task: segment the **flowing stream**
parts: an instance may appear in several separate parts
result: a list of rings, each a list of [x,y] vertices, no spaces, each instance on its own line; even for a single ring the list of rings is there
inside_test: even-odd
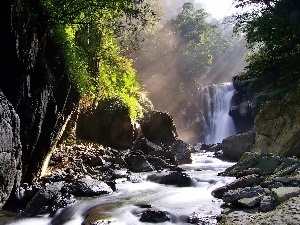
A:
[[[200,89],[200,98],[198,104],[198,108],[201,113],[202,117],[203,125],[203,130],[205,134],[205,143],[210,144],[220,143],[225,138],[232,135],[236,134],[235,126],[232,119],[229,115],[231,104],[231,100],[235,90],[231,82],[226,82],[228,83],[215,84],[207,86],[202,86]]]
[[[191,187],[179,187],[163,185],[151,182],[146,179],[148,175],[154,173],[142,173],[141,175],[144,179],[140,182],[136,183],[123,180],[119,180],[116,192],[112,194],[84,200],[64,212],[64,214],[58,215],[67,218],[68,221],[60,225],[80,225],[83,220],[83,212],[95,205],[101,212],[101,218],[107,218],[112,225],[132,225],[151,224],[138,221],[143,210],[138,205],[146,204],[152,206],[154,210],[166,211],[170,215],[172,215],[172,221],[158,224],[168,225],[175,224],[187,224],[186,217],[196,212],[204,217],[210,218],[210,222],[205,224],[216,224],[215,216],[221,212],[220,206],[222,202],[212,197],[211,191],[218,187],[222,186],[234,180],[234,178],[217,176],[218,173],[223,171],[234,163],[225,162],[213,157],[213,153],[194,153],[192,156],[193,160],[192,164],[181,165],[193,179],[195,184]],[[11,222],[10,225],[49,225],[52,218],[45,216],[40,217]]]

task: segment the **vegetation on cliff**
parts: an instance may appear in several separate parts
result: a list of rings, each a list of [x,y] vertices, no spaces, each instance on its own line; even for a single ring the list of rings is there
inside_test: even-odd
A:
[[[242,9],[251,7],[250,11],[248,10],[236,16],[236,20],[235,31],[244,33],[250,53],[247,58],[249,64],[246,68],[246,72],[241,76],[236,76],[233,80],[246,81],[252,92],[258,92],[260,102],[275,99],[280,99],[285,95],[300,88],[299,76],[300,66],[299,62],[300,56],[300,2],[296,0],[251,0],[249,1],[235,0],[236,7]],[[266,93],[261,94],[262,91]]]
[[[119,98],[123,104],[130,108],[131,116],[136,119],[142,116],[142,104],[147,101],[145,93],[138,83],[136,73],[132,66],[132,61],[125,57],[125,53],[137,48],[139,43],[138,38],[142,29],[156,22],[157,19],[155,11],[152,10],[151,5],[144,1],[122,0],[114,1],[92,0],[88,1],[84,0],[69,0],[65,1],[49,0],[43,0],[42,4],[47,13],[47,16],[50,32],[60,45],[65,56],[66,60],[66,68],[74,84],[80,92],[86,106],[97,104],[101,99],[108,98]]]

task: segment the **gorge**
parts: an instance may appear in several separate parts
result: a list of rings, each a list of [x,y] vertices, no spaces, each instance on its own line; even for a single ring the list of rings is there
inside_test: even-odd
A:
[[[202,54],[203,46],[195,44],[199,39],[199,34],[184,33],[183,39],[173,39],[159,34],[169,41],[170,46],[163,44],[154,49],[162,50],[162,55],[153,61],[147,61],[151,76],[167,95],[157,92],[151,93],[162,106],[170,106],[178,124],[174,123],[172,114],[154,109],[144,93],[136,83],[133,69],[118,50],[115,40],[109,36],[101,36],[102,46],[99,54],[91,44],[93,39],[83,35],[98,30],[92,24],[79,30],[59,20],[59,29],[55,31],[53,18],[71,19],[78,17],[59,17],[64,10],[59,1],[48,1],[42,6],[36,1],[9,0],[1,2],[0,13],[2,22],[0,76],[0,223],[11,224],[80,224],[84,225],[101,224],[142,224],[159,220],[165,224],[205,223],[210,224],[259,224],[267,221],[273,224],[283,224],[292,219],[292,224],[298,224],[300,187],[299,168],[300,131],[299,56],[298,39],[300,31],[298,17],[300,8],[298,1],[271,1],[276,10],[272,11],[264,1],[260,1],[270,19],[263,18],[262,21],[272,21],[278,15],[280,23],[263,23],[271,29],[255,29],[262,33],[255,33],[264,43],[261,54],[251,56],[247,71],[234,77],[232,83],[228,83],[200,86],[195,77],[199,73],[207,73],[210,57],[217,57],[216,53],[209,55]],[[182,13],[170,25],[181,25],[175,28],[186,28],[182,16],[202,15],[201,11],[193,10],[191,4],[185,4]],[[136,12],[124,1],[120,0],[122,7],[119,12],[114,4],[106,6],[114,10],[107,17]],[[223,47],[225,39],[214,32],[214,40],[221,40],[211,45],[210,51]],[[239,48],[234,47],[226,51],[225,58],[229,61],[229,52],[241,60]],[[86,88],[95,99],[98,93],[102,101],[94,102],[81,92]],[[201,23],[210,32],[211,27],[203,22],[203,18],[192,28],[198,31]],[[110,27],[102,27],[101,34],[105,35],[113,33]],[[100,24],[113,25],[103,16]],[[97,16],[101,15],[89,9],[84,12]],[[252,44],[257,40],[250,35],[247,40]],[[285,216],[280,219],[275,214],[283,211]],[[287,28],[294,36],[284,36]],[[94,76],[100,71],[106,71],[100,77]],[[174,73],[169,70],[168,66],[174,66]],[[158,79],[157,69],[163,75]],[[204,38],[209,38],[211,33],[207,32]],[[87,7],[85,1],[77,1]],[[172,50],[166,53],[164,47]],[[163,30],[165,35],[171,30]],[[81,58],[73,58],[77,53]],[[87,76],[78,78],[82,73]],[[46,12],[46,6],[52,10]],[[120,65],[121,71],[115,70]],[[105,98],[112,94],[113,98]],[[228,68],[234,65],[226,64]]]

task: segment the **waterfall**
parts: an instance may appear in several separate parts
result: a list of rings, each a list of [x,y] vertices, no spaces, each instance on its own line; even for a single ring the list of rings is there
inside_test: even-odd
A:
[[[228,83],[216,84],[207,86],[203,86],[199,88],[200,92],[200,97],[199,102],[197,106],[201,114],[203,123],[203,130],[205,134],[205,143],[209,144],[222,142],[223,139],[229,136],[236,134],[235,127],[231,116],[229,116],[229,113],[231,105],[231,100],[234,93],[234,88],[232,82],[226,82]]]

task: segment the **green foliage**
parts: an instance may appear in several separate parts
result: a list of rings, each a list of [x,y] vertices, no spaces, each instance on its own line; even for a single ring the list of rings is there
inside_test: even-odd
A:
[[[252,6],[253,10],[237,15],[236,18],[237,23],[235,28],[236,32],[243,32],[246,36],[248,47],[251,51],[251,53],[247,59],[249,65],[245,74],[243,77],[239,77],[238,79],[251,79],[263,76],[270,76],[273,78],[268,80],[274,84],[272,85],[279,87],[283,85],[287,85],[294,89],[294,85],[299,83],[299,72],[300,67],[299,63],[300,55],[300,38],[300,2],[296,0],[270,0],[266,1],[262,0],[250,0],[246,1],[236,0],[236,7],[240,8]]]
[[[76,46],[74,40],[75,36],[76,26],[72,26],[60,25],[58,24],[52,28],[52,35],[59,43],[66,59],[69,74],[72,80],[73,84],[77,89],[82,96],[90,92],[92,85],[90,77],[86,68],[87,60],[84,53],[80,47]]]
[[[184,80],[188,80],[195,82],[199,77],[204,76],[209,72],[214,58],[224,50],[228,46],[228,42],[217,30],[217,26],[211,24],[206,21],[206,12],[202,9],[195,9],[193,3],[185,3],[180,14],[174,19],[170,21],[171,29],[174,33],[173,34],[178,37],[179,41],[177,46],[179,54],[181,54],[179,64],[179,71],[182,76],[184,76]]]
[[[136,73],[132,67],[132,62],[124,57],[123,53],[139,47],[137,40],[142,29],[150,24],[150,25],[156,21],[155,13],[146,1],[124,0],[109,1],[103,0],[68,0],[64,1],[54,0],[43,0],[42,4],[47,12],[50,31],[53,37],[60,45],[66,59],[67,69],[74,85],[81,94],[85,106],[89,106],[97,104],[101,99],[119,97],[130,109],[131,114],[134,119],[139,119],[142,115],[142,96],[146,94],[140,87],[136,77]]]
[[[113,99],[118,98],[129,107],[130,116],[137,121],[143,116],[143,106],[147,100],[146,96],[146,92],[142,90],[137,80],[136,74],[132,67],[131,62],[127,59],[121,56],[118,63],[122,63],[122,67],[124,71],[121,71],[104,62],[101,63],[100,76],[94,79],[94,83],[98,85],[97,90],[99,90],[98,94],[97,99]]]
[[[154,32],[147,36],[144,51],[148,53],[144,56],[140,56],[142,62],[148,61],[149,66],[161,64],[161,68],[165,67],[167,62],[169,62],[171,57],[177,62],[175,68],[178,74],[176,81],[178,81],[178,78],[183,86],[189,86],[191,82],[196,82],[199,78],[204,77],[208,74],[215,59],[223,53],[225,49],[229,47],[229,38],[225,38],[218,29],[218,26],[210,23],[206,21],[206,12],[202,9],[196,9],[192,3],[185,3],[182,7],[182,11],[174,18],[169,20],[162,26]],[[144,66],[137,63],[137,68],[141,67],[142,71]]]

